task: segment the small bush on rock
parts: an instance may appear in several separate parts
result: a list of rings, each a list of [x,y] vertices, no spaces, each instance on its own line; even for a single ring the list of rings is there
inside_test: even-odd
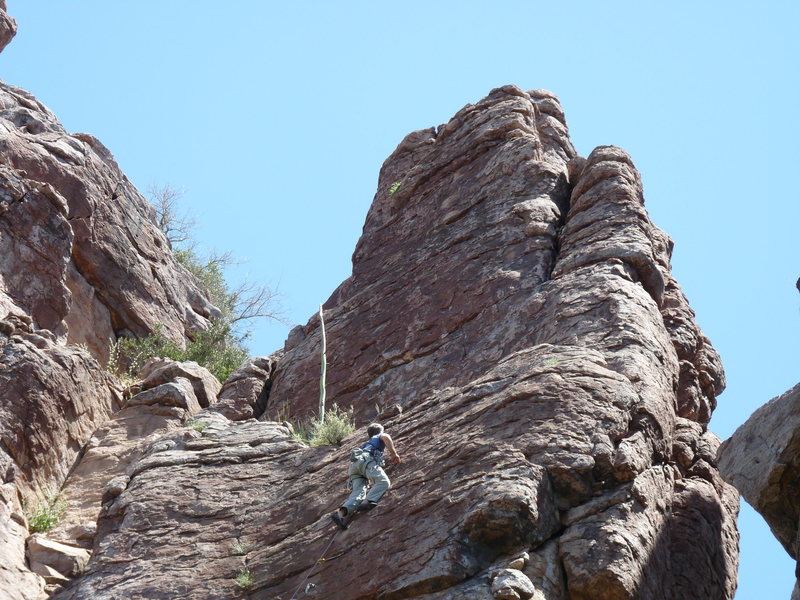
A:
[[[67,507],[67,503],[60,493],[52,493],[41,499],[36,508],[31,512],[25,511],[28,522],[30,533],[38,533],[50,531],[61,521],[66,513]]]
[[[204,421],[191,419],[193,420],[187,421],[185,425],[190,428],[198,432],[202,432],[208,427],[209,423]]]
[[[324,421],[317,421],[312,423],[310,429],[310,437],[308,441],[309,445],[313,446],[328,445],[340,445],[342,440],[354,431],[354,425],[352,421],[352,408],[347,410],[340,409],[335,403],[330,411],[326,411]]]
[[[242,570],[237,574],[235,579],[236,583],[240,588],[245,589],[249,588],[253,584],[254,580],[252,573],[248,570]]]
[[[135,380],[144,364],[152,357],[172,359],[178,361],[193,361],[206,368],[222,383],[246,360],[248,353],[244,343],[250,334],[246,324],[257,318],[271,318],[282,321],[275,307],[276,294],[266,286],[259,286],[247,281],[235,287],[225,280],[225,268],[235,263],[230,254],[211,254],[204,258],[197,252],[192,233],[195,224],[194,220],[180,212],[178,203],[183,193],[169,186],[153,186],[150,190],[151,200],[156,216],[156,220],[169,242],[174,258],[189,272],[197,286],[220,312],[218,318],[211,320],[208,329],[195,333],[184,345],[166,336],[163,325],[157,326],[149,336],[138,338],[120,338],[112,349],[107,370],[120,376],[125,383]]]
[[[243,556],[247,554],[250,550],[249,545],[245,542],[239,541],[233,544],[232,549],[235,555]]]

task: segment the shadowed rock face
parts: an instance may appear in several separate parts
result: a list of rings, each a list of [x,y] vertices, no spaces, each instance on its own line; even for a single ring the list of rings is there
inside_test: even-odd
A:
[[[75,347],[66,347],[55,343],[53,334],[46,330],[33,331],[29,323],[15,317],[0,321],[0,598],[42,598],[43,582],[27,569],[25,559],[25,541],[29,534],[21,503],[34,508],[49,494],[59,489],[78,458],[83,446],[98,426],[106,420],[118,406],[119,395],[113,388],[111,380],[88,353]]]
[[[353,274],[325,303],[329,364],[328,402],[352,407],[360,425],[380,413],[404,460],[388,472],[394,485],[381,504],[335,537],[327,515],[344,499],[348,448],[364,441],[363,431],[349,436],[339,448],[306,448],[277,423],[238,419],[237,410],[251,414],[264,403],[257,385],[223,386],[226,399],[194,416],[209,425],[201,431],[180,431],[154,445],[129,470],[125,488],[104,501],[88,571],[57,596],[58,600],[113,597],[272,598],[311,597],[350,600],[537,598],[541,600],[733,598],[737,567],[736,492],[720,479],[716,466],[717,438],[705,428],[725,381],[718,356],[695,323],[694,316],[669,270],[670,239],[650,222],[644,209],[640,177],[627,154],[616,147],[599,147],[585,159],[575,156],[558,101],[546,91],[525,92],[509,85],[466,107],[442,127],[409,134],[383,166],[377,193],[354,255]],[[318,317],[291,333],[283,355],[267,376],[267,416],[305,417],[316,411],[320,333]],[[247,591],[236,591],[235,576],[247,569],[254,579]],[[329,543],[328,561],[314,565]]]

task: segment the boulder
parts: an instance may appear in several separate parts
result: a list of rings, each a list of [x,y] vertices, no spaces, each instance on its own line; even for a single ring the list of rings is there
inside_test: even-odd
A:
[[[216,402],[221,386],[218,380],[205,368],[192,361],[179,362],[168,359],[161,359],[155,358],[148,361],[142,369],[140,375],[141,381],[138,387],[144,391],[172,381],[178,378],[183,378],[191,383],[195,396],[201,407],[207,407]]]
[[[232,373],[223,385],[218,397],[218,401],[212,404],[211,408],[232,420],[244,420],[263,415],[271,388],[272,376],[279,359],[280,353],[269,357],[257,357],[249,360],[237,370]]]
[[[88,562],[90,554],[88,550],[57,542],[49,539],[39,534],[34,534],[27,539],[27,555],[32,566],[44,565],[66,577],[74,577],[82,573]]]
[[[523,573],[518,570],[512,569],[503,569],[494,576],[492,583],[492,593],[495,598],[506,600],[528,600],[534,596],[535,589],[529,578]]]

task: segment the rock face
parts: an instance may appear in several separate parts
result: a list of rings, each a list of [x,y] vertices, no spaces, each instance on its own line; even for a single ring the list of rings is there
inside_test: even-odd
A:
[[[52,113],[29,93],[0,81],[0,600],[37,600],[86,567],[103,490],[98,483],[115,472],[115,459],[135,460],[139,454],[119,441],[124,437],[142,454],[148,447],[139,439],[157,431],[163,434],[182,422],[187,414],[200,409],[191,384],[185,382],[194,404],[165,407],[149,401],[134,409],[130,399],[123,409],[122,387],[101,368],[118,336],[145,335],[161,322],[165,334],[178,341],[207,325],[207,319],[218,313],[175,259],[147,202],[120,171],[109,151],[89,134],[67,134]],[[60,541],[46,536],[31,537],[29,517],[59,490],[67,496],[73,527],[62,531]],[[0,50],[16,33],[16,22],[5,13],[6,3],[0,0]],[[74,481],[85,478],[78,497],[64,486],[71,474]],[[216,401],[217,381],[210,401]],[[105,473],[93,472],[102,465]]]
[[[62,489],[62,496],[68,506],[66,517],[47,537],[91,549],[96,531],[96,523],[104,496],[114,493],[115,486],[124,485],[127,469],[143,455],[148,448],[165,434],[183,425],[187,418],[201,409],[190,379],[177,376],[171,380],[149,388],[126,400],[122,408],[94,432],[84,448],[80,461],[69,475]],[[207,376],[213,379],[210,373],[206,372]]]
[[[106,361],[110,345],[121,335],[145,335],[162,323],[166,335],[179,340],[207,326],[207,319],[219,313],[198,290],[190,275],[174,259],[165,236],[155,224],[152,208],[120,171],[110,152],[89,134],[68,134],[49,110],[26,91],[0,82],[0,152],[4,166],[0,172],[0,201],[3,253],[0,266],[4,295],[33,319],[35,326],[50,330],[67,343],[85,344],[96,358]]]
[[[792,558],[797,560],[800,555],[800,538],[798,526],[800,519],[800,437],[800,383],[782,395],[773,399],[757,410],[719,449],[719,469],[724,479],[736,487],[744,498],[765,518],[771,530]]]
[[[231,374],[218,395],[218,402],[213,405],[212,409],[222,414],[231,420],[245,420],[264,413],[271,388],[272,376],[278,362],[279,353],[270,357],[257,357],[248,361],[238,369]]]
[[[736,585],[738,496],[720,477],[716,465],[718,439],[705,428],[725,382],[719,358],[694,321],[694,315],[670,272],[671,240],[646,217],[639,174],[624,150],[600,146],[585,159],[575,155],[559,103],[552,94],[508,86],[461,110],[447,125],[410,134],[383,166],[377,193],[354,255],[353,274],[325,303],[328,344],[328,402],[351,408],[360,426],[381,413],[405,461],[389,470],[393,488],[374,511],[358,515],[348,530],[336,534],[327,515],[344,499],[348,449],[365,440],[363,430],[350,435],[340,447],[307,448],[276,422],[238,418],[258,415],[266,399],[266,417],[306,418],[316,410],[320,332],[318,317],[292,332],[277,365],[250,365],[223,386],[221,401],[194,415],[203,427],[176,431],[154,444],[127,469],[125,480],[104,497],[87,571],[56,596],[60,600],[148,597],[288,599],[302,597],[355,600],[534,598],[538,600],[732,598]]]
[[[4,49],[15,35],[17,30],[16,21],[6,13],[6,0],[0,0],[0,52]]]

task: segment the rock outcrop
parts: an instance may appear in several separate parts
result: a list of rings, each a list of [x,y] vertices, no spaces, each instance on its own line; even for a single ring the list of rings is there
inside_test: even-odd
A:
[[[379,416],[396,440],[404,461],[388,471],[394,485],[385,500],[336,535],[327,516],[343,500],[348,449],[364,440],[360,430],[344,440],[341,447],[308,447],[274,419],[306,420],[317,411],[320,328],[318,316],[292,331],[282,353],[248,362],[221,385],[197,364],[151,361],[138,384],[125,390],[99,367],[118,336],[145,335],[159,324],[176,341],[192,335],[218,313],[174,258],[146,203],[100,143],[89,134],[68,135],[47,108],[24,91],[0,82],[0,599],[110,600],[116,598],[323,598],[335,600],[514,600],[731,599],[736,585],[738,496],[717,473],[718,439],[706,428],[725,381],[720,361],[670,272],[671,241],[646,216],[640,176],[624,150],[602,145],[584,159],[574,151],[558,99],[547,91],[501,87],[439,127],[411,133],[383,165],[375,198],[353,257],[353,273],[323,305],[328,335],[328,402],[350,410],[360,426]],[[58,490],[67,515],[48,533],[30,535],[30,508]],[[790,509],[771,507],[790,517],[775,526],[795,553],[797,516]],[[0,48],[12,37],[16,26],[0,0]],[[762,473],[769,483],[795,475],[785,468]],[[786,418],[786,444],[767,448],[774,456],[794,447]]]
[[[800,496],[800,383],[790,390],[759,408],[719,449],[719,466],[722,477],[737,488],[743,497],[764,517],[773,533],[793,559],[797,560],[800,555],[800,505],[797,500]],[[793,598],[800,597],[800,583],[797,584]]]
[[[0,52],[4,49],[15,35],[17,30],[16,21],[6,13],[6,0],[0,0]]]
[[[233,421],[244,420],[258,416],[264,413],[271,388],[272,378],[281,353],[268,357],[257,357],[249,360],[229,376],[219,393],[217,402],[210,407]]]
[[[198,289],[190,274],[175,261],[164,233],[155,225],[153,209],[121,172],[109,151],[95,138],[87,134],[68,134],[49,110],[27,92],[0,81],[0,203],[3,251],[0,272],[5,303],[12,303],[31,316],[36,327],[51,330],[61,341],[86,345],[96,358],[107,361],[110,345],[120,336],[145,336],[161,323],[164,333],[177,341],[207,327],[207,319],[220,314]]]
[[[324,305],[328,337],[328,401],[352,409],[360,426],[380,414],[405,460],[388,472],[394,485],[384,501],[335,537],[327,515],[343,501],[347,451],[365,437],[359,430],[337,447],[308,448],[270,418],[306,418],[316,411],[320,333],[318,317],[293,331],[277,364],[248,365],[222,388],[221,401],[194,415],[202,427],[177,430],[153,444],[127,469],[124,483],[105,495],[87,571],[56,596],[60,600],[150,597],[287,599],[301,597],[353,600],[536,598],[540,600],[732,598],[736,585],[738,496],[719,476],[716,464],[718,440],[706,426],[725,381],[718,355],[696,325],[692,311],[669,271],[672,242],[646,216],[640,178],[628,154],[615,147],[599,147],[585,159],[575,155],[559,103],[552,94],[507,86],[466,107],[442,127],[411,133],[384,165],[374,201],[354,255],[353,272]]]
[[[95,484],[112,473],[121,454],[133,461],[148,447],[141,440],[151,433],[170,431],[169,418],[180,423],[200,405],[155,409],[153,402],[138,408],[138,419],[130,419],[133,398],[125,404],[120,384],[102,370],[112,345],[120,336],[142,336],[162,323],[164,334],[179,342],[208,325],[208,319],[218,313],[183,267],[176,262],[147,202],[120,171],[109,151],[89,134],[68,134],[52,113],[29,93],[0,81],[0,600],[39,599],[81,571],[88,561],[103,489]],[[30,516],[61,492],[71,511],[71,528],[32,537]],[[5,13],[6,3],[0,0],[0,51],[16,33],[16,22]],[[112,446],[110,439],[119,440],[123,429],[137,450]],[[69,478],[89,481],[76,496],[65,483]]]

